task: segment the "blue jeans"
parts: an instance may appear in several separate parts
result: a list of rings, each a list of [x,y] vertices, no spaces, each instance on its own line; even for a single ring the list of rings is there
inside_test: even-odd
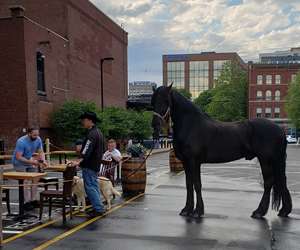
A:
[[[104,212],[105,210],[103,205],[101,201],[101,196],[99,188],[97,172],[93,170],[86,168],[82,168],[82,175],[84,183],[85,190],[89,200],[91,203],[93,207],[96,212]]]

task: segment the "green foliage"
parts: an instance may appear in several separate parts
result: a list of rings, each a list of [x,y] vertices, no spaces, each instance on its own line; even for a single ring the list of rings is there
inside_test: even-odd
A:
[[[195,99],[195,103],[200,106],[201,106],[204,111],[214,118],[221,121],[232,121],[243,120],[247,118],[247,75],[245,71],[240,68],[240,66],[234,63],[226,63],[222,71],[220,76],[216,82],[215,81],[216,86],[214,89],[206,91],[199,95],[199,97]]]
[[[97,125],[103,134],[107,139],[111,138],[124,140],[129,138],[139,140],[145,139],[150,137],[152,133],[151,122],[152,115],[149,111],[141,112],[114,107],[105,108],[103,112],[97,108],[95,104],[90,102],[71,101],[65,103],[62,107],[53,113],[52,118],[52,127],[56,135],[65,143],[72,143],[79,138],[83,138],[86,132],[81,126],[79,118],[82,113],[86,111],[91,111],[96,113],[100,119],[102,121]]]
[[[175,89],[175,90],[185,97],[190,100],[192,96],[190,92],[187,90],[183,88],[181,89]]]
[[[296,77],[296,78],[289,86],[288,93],[286,99],[286,103],[285,107],[289,118],[296,127],[296,128],[300,128],[300,72],[299,72]]]
[[[141,112],[130,111],[130,120],[132,121],[131,125],[131,129],[130,138],[137,140],[142,140],[146,138],[149,138],[152,134],[151,119],[152,121],[152,112],[147,111]]]
[[[81,114],[87,111],[91,111],[94,112],[99,113],[99,111],[94,103],[90,102],[70,101],[64,104],[60,109],[55,111],[52,115],[51,120],[53,129],[56,134],[62,141],[67,143],[76,141],[75,140],[84,136],[85,132],[81,125],[79,118]]]
[[[140,158],[144,157],[145,153],[146,153],[146,149],[140,144],[135,144],[131,145],[127,150],[127,153],[131,155],[131,157],[136,158]]]
[[[214,89],[209,89],[211,90],[207,90],[201,93],[200,94],[194,101],[194,103],[198,106],[205,112],[207,112],[207,108],[210,103],[211,103],[214,93]]]

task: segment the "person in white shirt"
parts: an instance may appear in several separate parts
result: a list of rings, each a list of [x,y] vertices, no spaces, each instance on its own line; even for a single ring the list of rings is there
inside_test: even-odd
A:
[[[107,146],[108,150],[104,153],[103,158],[103,160],[109,161],[113,160],[117,162],[120,162],[122,158],[120,151],[116,148],[116,141],[114,139],[110,139]]]

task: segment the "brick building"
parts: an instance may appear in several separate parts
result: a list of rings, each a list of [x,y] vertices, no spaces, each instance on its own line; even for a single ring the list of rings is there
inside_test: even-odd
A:
[[[0,109],[1,116],[0,123],[0,139],[4,139],[10,148],[25,127],[34,125],[40,127],[42,133],[48,133],[50,126],[49,117],[53,110],[66,101],[76,99],[84,101],[93,101],[99,106],[101,105],[100,70],[100,59],[107,57],[113,57],[114,61],[107,61],[103,63],[104,75],[104,106],[126,106],[127,96],[127,33],[87,0],[54,0],[48,1],[26,0],[1,0],[0,5]],[[12,4],[18,4],[17,6],[11,7]]]
[[[167,55],[163,55],[163,85],[167,85],[173,82],[173,86],[177,88],[184,88],[192,94],[192,98],[196,98],[202,92],[209,89],[214,87],[215,80],[219,77],[225,63],[228,62],[234,62],[240,65],[243,69],[247,70],[247,66],[237,53],[225,53],[207,52],[203,52],[200,54],[189,54]]]
[[[289,83],[295,78],[300,69],[300,64],[269,64],[255,63],[249,62],[248,68],[249,80],[249,104],[248,106],[249,118],[252,119],[256,117],[264,117],[274,121],[286,129],[288,129],[290,126],[287,115],[284,108],[285,104],[285,96],[287,95],[288,87]]]

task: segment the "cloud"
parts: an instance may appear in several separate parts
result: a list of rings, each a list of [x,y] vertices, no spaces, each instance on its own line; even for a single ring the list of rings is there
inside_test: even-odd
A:
[[[245,60],[258,58],[259,53],[283,49],[291,47],[300,46],[300,0],[294,0],[120,0],[116,1],[96,0],[90,0],[96,5],[115,20],[119,24],[123,23],[129,34],[129,53],[131,60],[137,58],[137,54],[143,50],[143,46],[148,45],[147,51],[151,51],[144,60],[140,58],[139,65],[147,65],[147,60],[157,65],[155,70],[161,79],[161,53],[188,53],[206,51],[215,51],[219,52],[230,51],[237,51]],[[129,65],[135,65],[129,61]]]

